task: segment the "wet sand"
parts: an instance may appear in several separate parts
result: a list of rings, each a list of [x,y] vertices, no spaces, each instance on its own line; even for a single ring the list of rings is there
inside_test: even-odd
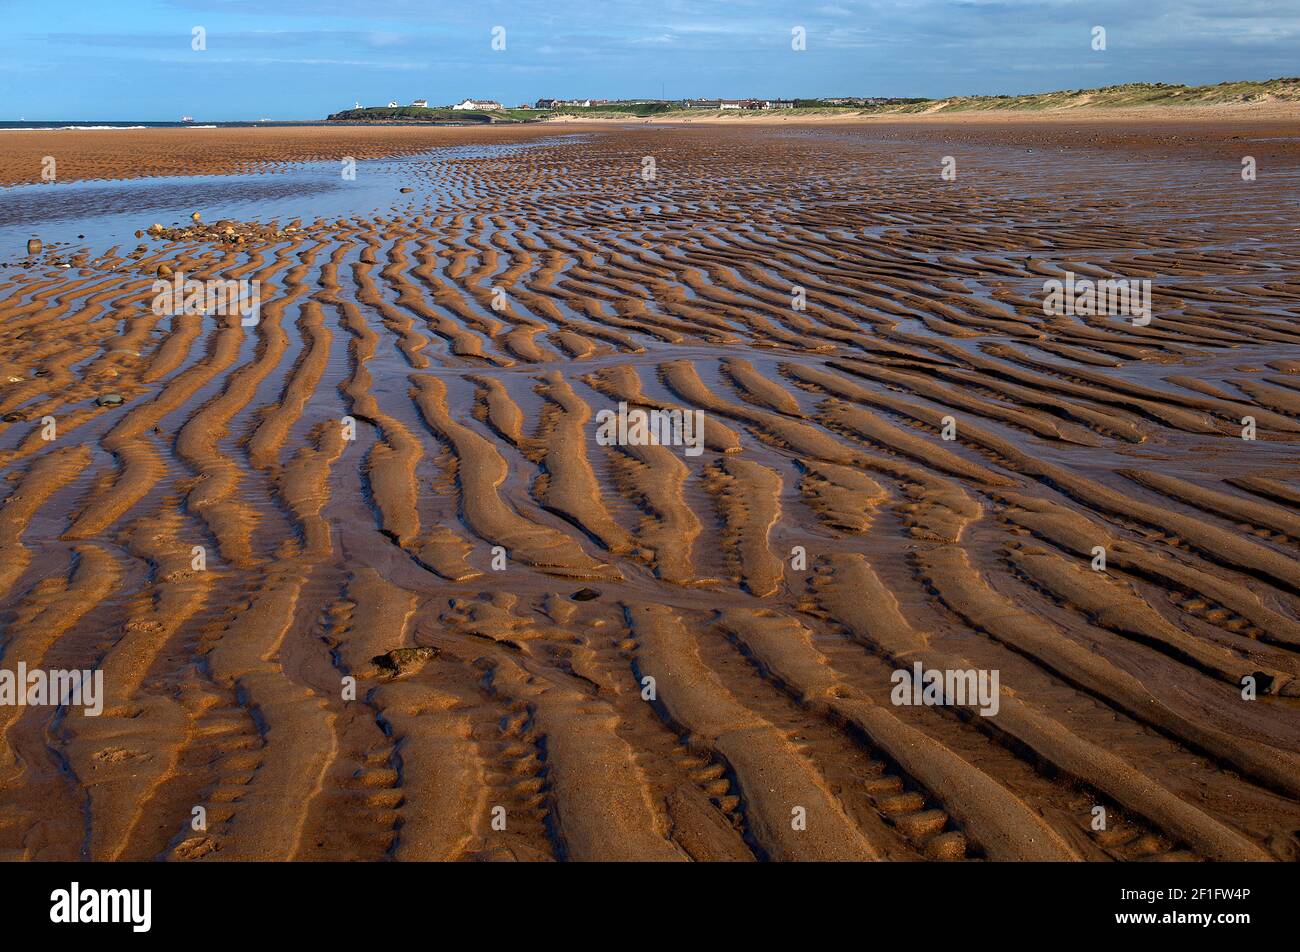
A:
[[[67,182],[89,179],[126,179],[144,176],[192,175],[274,171],[296,161],[338,161],[348,156],[358,159],[410,155],[440,146],[511,142],[535,137],[543,131],[533,127],[507,125],[464,127],[432,126],[358,126],[342,124],[337,126],[136,129],[4,131],[0,138],[0,186],[42,182],[43,160],[48,155],[56,160],[56,181]]]
[[[407,156],[383,167],[387,209],[334,212],[330,196],[266,199],[273,237],[237,244],[180,238],[63,246],[29,264],[11,248],[0,281],[0,665],[104,671],[104,714],[0,706],[0,857],[9,859],[1294,860],[1300,856],[1300,212],[1300,147],[1274,126],[1185,122],[1156,128],[970,123],[642,128],[531,129],[345,130],[352,154]],[[287,161],[336,158],[315,129],[197,154],[168,130],[78,137],[60,167],[103,178],[263,168],[272,182]],[[1070,272],[1152,280],[1153,321],[1043,315],[1043,281]],[[236,316],[154,314],[151,287],[160,264],[192,276],[261,280],[261,322],[244,328]],[[596,414],[622,404],[703,411],[704,447],[600,445]],[[999,709],[893,704],[893,671],[924,669],[998,671]],[[0,176],[27,182],[8,137],[0,135]],[[421,157],[440,145],[529,146]],[[1259,158],[1258,180],[1241,181],[1243,154]],[[957,158],[957,181],[940,179],[942,156]]]

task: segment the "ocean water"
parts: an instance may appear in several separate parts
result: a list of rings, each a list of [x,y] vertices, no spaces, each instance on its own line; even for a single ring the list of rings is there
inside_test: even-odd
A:
[[[107,131],[127,129],[164,128],[232,128],[262,126],[304,125],[327,125],[323,120],[238,121],[218,122],[197,121],[190,123],[175,121],[79,120],[0,120],[0,131],[76,130],[81,131]]]
[[[39,131],[52,130],[103,131],[108,132],[127,129],[176,128],[234,128],[300,126],[328,126],[337,124],[323,119],[279,120],[206,121],[199,119],[191,123],[176,121],[111,121],[89,120],[46,120],[36,121],[19,119],[15,120],[0,120],[0,132],[11,131]],[[383,126],[399,126],[462,125],[460,122],[413,121],[383,121]]]

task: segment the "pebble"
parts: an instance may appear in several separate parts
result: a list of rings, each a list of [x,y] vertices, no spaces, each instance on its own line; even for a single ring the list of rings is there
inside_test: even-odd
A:
[[[371,659],[373,665],[394,676],[399,675],[412,668],[435,657],[440,653],[438,648],[430,646],[395,649],[384,654],[375,656]]]
[[[570,596],[572,600],[579,601],[589,601],[600,597],[600,592],[590,588],[584,588],[575,592]]]
[[[119,394],[111,393],[100,396],[96,400],[96,404],[102,407],[109,406],[115,406],[120,405],[124,402],[124,398]]]
[[[27,253],[30,255],[40,254],[43,246],[41,240],[33,238],[28,241],[27,246]]]

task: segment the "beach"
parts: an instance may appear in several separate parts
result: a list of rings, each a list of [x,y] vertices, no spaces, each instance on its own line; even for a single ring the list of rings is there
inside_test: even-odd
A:
[[[678,123],[596,121],[510,125],[0,132],[0,338],[0,638],[6,668],[101,674],[100,713],[47,703],[0,705],[0,858],[42,860],[1268,861],[1300,859],[1300,144],[1291,107],[1114,113]],[[1125,308],[1102,313],[1081,290],[1104,283]]]

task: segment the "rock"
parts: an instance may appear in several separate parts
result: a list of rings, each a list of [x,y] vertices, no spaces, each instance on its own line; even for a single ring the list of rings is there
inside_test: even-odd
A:
[[[96,400],[96,404],[102,407],[120,405],[124,402],[124,398],[119,394],[111,393],[100,396]]]
[[[407,672],[438,656],[440,650],[430,645],[420,647],[395,649],[372,658],[371,662],[382,671],[395,677]]]
[[[407,194],[413,192],[413,188],[408,187],[404,187],[399,190],[402,194]]]
[[[164,230],[164,226],[159,223],[155,223],[148,228],[147,230],[149,234],[154,235],[160,234]]]
[[[601,593],[599,591],[589,588],[584,588],[575,592],[570,596],[573,601],[589,601],[600,597]]]
[[[43,246],[41,240],[33,238],[28,241],[27,246],[27,253],[30,255],[40,254]]]
[[[167,264],[159,264],[156,272],[159,277],[167,277],[172,275],[173,273],[172,269]]]
[[[201,214],[196,211],[191,215],[191,219],[196,222],[199,222],[201,219]]]
[[[11,412],[4,415],[1,419],[5,422],[11,423],[16,422],[20,422],[25,419],[25,415],[20,412]]]

